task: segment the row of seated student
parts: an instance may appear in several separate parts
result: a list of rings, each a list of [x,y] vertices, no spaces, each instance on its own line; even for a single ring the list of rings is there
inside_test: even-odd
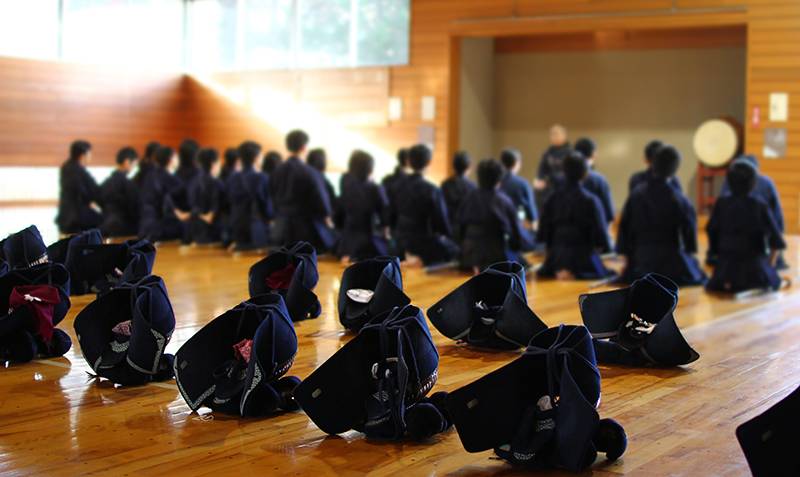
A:
[[[630,177],[630,196],[624,207],[614,249],[607,230],[615,215],[607,180],[592,169],[597,154],[594,141],[582,137],[571,147],[561,126],[552,127],[551,145],[542,157],[534,186],[518,175],[522,159],[518,151],[509,148],[501,153],[499,161],[483,160],[477,168],[478,185],[467,178],[471,162],[466,152],[457,153],[452,163],[456,174],[438,187],[424,177],[432,155],[424,144],[399,151],[397,168],[378,185],[371,179],[375,160],[364,151],[354,151],[340,183],[339,197],[324,175],[326,161],[324,149],[306,150],[309,138],[303,131],[294,131],[285,138],[290,157],[285,161],[274,151],[262,157],[260,144],[249,141],[226,151],[221,168],[215,149],[202,149],[190,139],[179,146],[177,170],[171,172],[175,154],[171,148],[150,143],[133,179],[126,178],[137,155],[130,147],[119,151],[116,171],[99,188],[84,167],[91,155],[91,145],[76,140],[61,173],[61,205],[57,221],[63,233],[99,226],[106,235],[136,235],[153,240],[177,239],[202,243],[232,243],[240,249],[257,248],[303,240],[345,259],[355,260],[390,253],[429,265],[459,259],[463,269],[476,271],[500,260],[524,261],[522,254],[542,245],[548,251],[539,276],[574,279],[598,279],[613,275],[598,255],[615,250],[626,262],[620,281],[630,281],[649,272],[660,272],[685,285],[703,283],[707,279],[693,255],[696,251],[696,216],[675,175],[681,160],[677,149],[654,140],[644,149],[648,168]],[[749,240],[731,239],[730,223],[736,212],[720,217],[730,200],[721,200],[708,224],[711,241],[709,261],[728,267],[733,244],[760,245],[772,255],[757,275],[774,283],[777,252],[782,246],[783,218],[774,184],[758,172],[754,157],[736,160],[730,174],[749,163],[754,175],[752,190],[745,195],[766,206],[766,216],[747,224],[760,227]],[[723,197],[742,195],[734,185],[735,174],[723,186]],[[742,288],[728,280],[718,287],[727,289]],[[92,202],[102,205],[102,216],[92,206]],[[734,210],[746,207],[741,200]]]

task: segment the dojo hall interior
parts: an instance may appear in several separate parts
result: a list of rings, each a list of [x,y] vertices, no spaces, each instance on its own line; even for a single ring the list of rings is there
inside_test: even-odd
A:
[[[629,195],[629,176],[645,168],[643,149],[653,138],[675,147],[682,157],[677,177],[696,214],[697,262],[709,278],[707,225],[726,173],[741,153],[756,157],[759,173],[774,182],[784,217],[782,286],[777,290],[729,294],[708,292],[703,286],[680,286],[674,317],[681,334],[701,358],[681,366],[598,364],[602,393],[597,412],[624,427],[628,445],[623,455],[612,462],[602,454],[578,475],[752,475],[736,429],[779,403],[800,385],[800,275],[800,105],[800,4],[791,0],[291,0],[268,2],[249,0],[38,0],[34,2],[0,1],[0,239],[35,224],[47,246],[72,234],[58,228],[60,170],[76,139],[92,144],[86,172],[100,184],[114,172],[119,149],[132,146],[140,159],[149,141],[177,149],[188,137],[219,154],[248,140],[260,144],[259,158],[270,150],[288,158],[286,134],[301,128],[310,138],[307,149],[323,148],[328,156],[324,176],[339,194],[354,149],[371,155],[376,184],[395,171],[398,150],[422,144],[432,155],[424,176],[437,186],[453,174],[453,156],[460,150],[470,154],[472,180],[480,162],[513,147],[521,154],[519,177],[533,187],[552,125],[563,125],[571,142],[589,136],[597,145],[593,168],[607,179],[617,215],[607,228],[611,240],[618,240],[619,220]],[[57,327],[71,337],[72,346],[63,356],[5,361],[0,377],[0,475],[234,475],[276,473],[291,475],[572,475],[566,468],[532,470],[504,461],[491,450],[467,453],[455,427],[423,440],[370,438],[355,430],[329,436],[301,410],[247,418],[187,404],[174,378],[123,386],[99,377],[83,353],[74,320],[98,295],[70,296],[71,307]],[[208,323],[249,298],[248,271],[283,244],[241,250],[215,243],[155,239],[152,272],[164,281],[176,322],[165,353],[175,353]],[[435,391],[453,392],[520,358],[524,348],[505,351],[474,346],[445,337],[426,315],[430,308],[473,276],[454,261],[427,267],[410,257],[401,267],[404,293],[423,313],[439,357]],[[334,249],[317,253],[319,317],[294,322],[298,350],[288,374],[304,380],[358,335],[342,326],[338,310],[343,273],[349,264]],[[546,326],[583,325],[579,296],[626,288],[609,280],[550,279],[536,276],[547,254],[540,248],[524,252],[527,304]],[[703,122],[723,119],[734,129],[737,152],[716,167],[706,166],[697,155],[696,134]],[[601,259],[611,272],[623,272],[626,260],[609,250]],[[121,244],[138,234],[106,238],[108,244]]]

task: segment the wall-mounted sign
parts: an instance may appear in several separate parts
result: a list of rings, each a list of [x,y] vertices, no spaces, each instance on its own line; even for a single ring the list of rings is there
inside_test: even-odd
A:
[[[431,121],[435,120],[436,114],[436,101],[434,96],[424,96],[421,100],[421,119],[424,121]]]
[[[787,145],[787,130],[784,128],[766,128],[764,131],[764,142],[763,155],[765,158],[776,159],[785,157]]]
[[[389,97],[388,116],[389,121],[397,121],[402,119],[403,103],[402,98],[398,97]]]
[[[784,122],[788,121],[788,108],[789,98],[788,93],[775,92],[770,94],[770,101],[769,120],[775,122]]]

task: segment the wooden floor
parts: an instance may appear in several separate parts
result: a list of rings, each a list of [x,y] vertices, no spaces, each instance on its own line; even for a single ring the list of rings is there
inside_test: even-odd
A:
[[[64,358],[9,367],[0,374],[0,474],[5,475],[283,475],[493,475],[511,475],[516,472],[489,453],[467,454],[453,431],[425,443],[371,443],[355,432],[340,436],[326,436],[300,412],[259,419],[240,419],[208,413],[191,413],[172,382],[122,389],[91,379],[79,349],[75,348]],[[599,459],[592,470],[598,475],[746,475],[747,467],[734,436],[735,427],[789,393],[800,381],[800,286],[779,294],[735,301],[711,297],[699,289],[682,289],[677,321],[702,358],[686,368],[669,370],[602,367],[603,400],[600,415],[615,418],[625,426],[631,443],[622,460],[610,465]],[[155,270],[166,280],[179,323],[168,350],[173,352],[207,321],[246,298],[248,268],[259,256],[233,257],[219,249],[160,247]],[[290,373],[303,378],[351,337],[342,331],[334,311],[342,265],[321,259],[318,292],[324,310],[321,318],[297,324],[301,350]],[[438,385],[433,390],[452,390],[512,360],[516,354],[479,352],[453,343],[432,330],[441,356]],[[588,283],[528,282],[531,306],[547,324],[580,323],[576,297],[587,290]],[[415,304],[427,308],[466,278],[451,272],[428,275],[417,269],[404,269],[406,290]],[[74,337],[73,318],[92,298],[78,297],[62,326]],[[792,237],[788,260],[797,265],[800,239]]]

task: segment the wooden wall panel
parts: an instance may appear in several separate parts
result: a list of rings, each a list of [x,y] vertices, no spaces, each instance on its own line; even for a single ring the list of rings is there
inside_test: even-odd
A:
[[[547,0],[517,0],[516,13],[521,16],[600,13],[663,10],[667,10],[673,7],[673,0]]]

